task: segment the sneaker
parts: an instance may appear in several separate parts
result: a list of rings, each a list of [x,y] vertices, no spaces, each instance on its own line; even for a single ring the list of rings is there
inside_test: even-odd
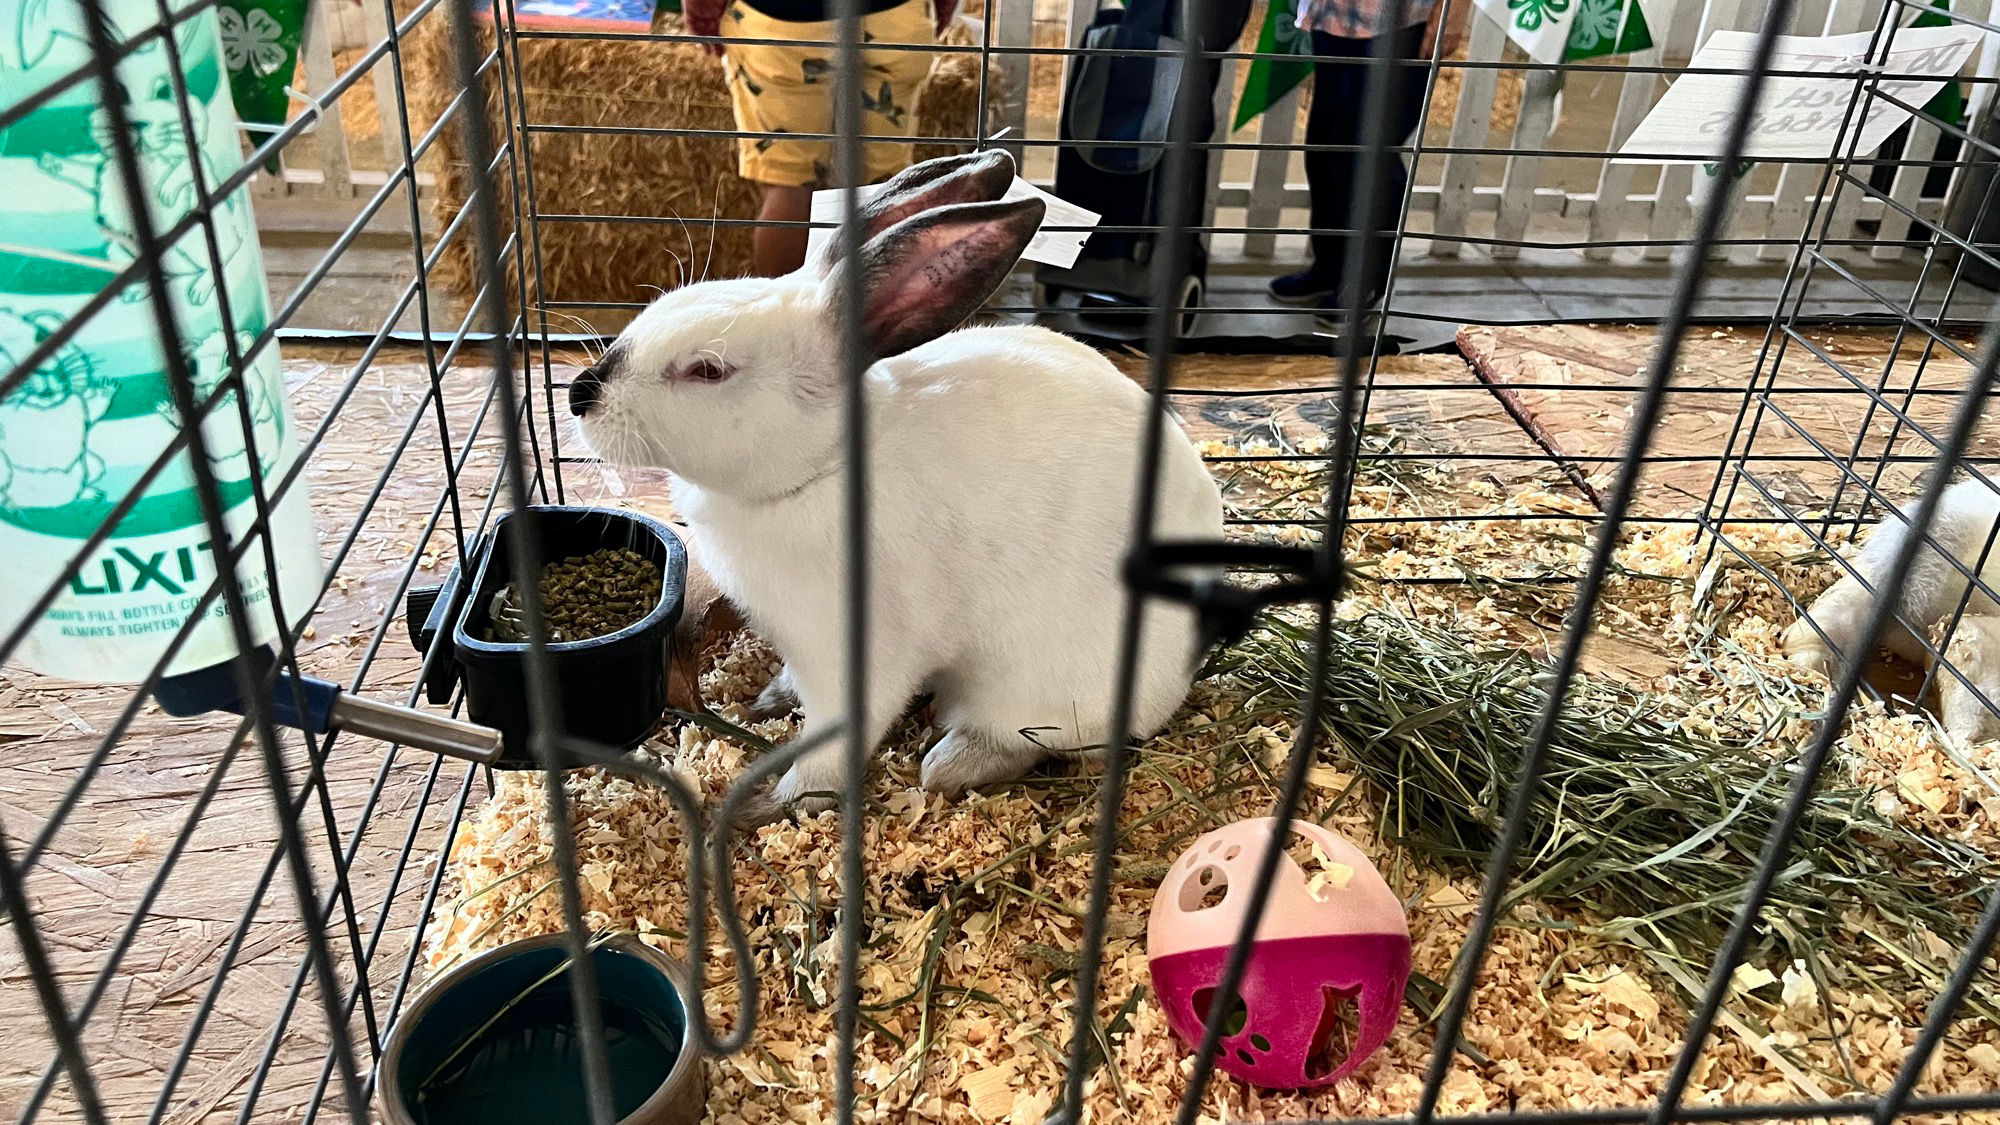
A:
[[[1339,287],[1338,282],[1323,276],[1308,268],[1273,279],[1267,287],[1273,299],[1287,304],[1300,305],[1319,304],[1334,297]]]

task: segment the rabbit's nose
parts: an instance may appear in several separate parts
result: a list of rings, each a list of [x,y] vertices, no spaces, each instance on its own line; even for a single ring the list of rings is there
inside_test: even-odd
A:
[[[568,388],[568,403],[571,414],[583,417],[600,399],[603,387],[603,378],[596,366],[584,370],[575,376]]]

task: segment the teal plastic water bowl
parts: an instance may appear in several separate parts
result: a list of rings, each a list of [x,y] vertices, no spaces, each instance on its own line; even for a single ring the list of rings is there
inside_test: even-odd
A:
[[[391,1029],[380,1063],[377,1088],[386,1125],[589,1125],[580,1043],[573,1014],[569,952],[563,935],[555,934],[511,943],[468,959],[429,984]],[[619,1125],[695,1125],[704,1107],[702,1067],[688,1027],[689,993],[685,971],[678,963],[627,934],[599,943],[592,955],[602,1006],[615,1115]]]

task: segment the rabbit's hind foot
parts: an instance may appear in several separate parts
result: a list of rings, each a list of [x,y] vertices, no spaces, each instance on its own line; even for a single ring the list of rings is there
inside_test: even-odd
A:
[[[799,707],[799,700],[788,664],[782,667],[778,673],[764,688],[750,707],[751,714],[759,720],[783,717],[790,714]]]
[[[2000,616],[1968,615],[1959,621],[1941,655],[1950,668],[1936,671],[1939,719],[1947,732],[1961,744],[1970,744],[2000,735],[2000,716],[1996,716],[1992,707],[2000,706]]]
[[[1864,629],[1873,598],[1858,581],[1849,576],[1842,578],[1813,601],[1809,609],[1790,625],[1781,635],[1781,648],[1793,664],[1832,677],[1842,657],[1857,644]]]
[[[924,790],[949,796],[1015,780],[1030,770],[1048,755],[1048,751],[1019,736],[999,738],[959,726],[948,731],[927,752],[920,766],[920,783]]]

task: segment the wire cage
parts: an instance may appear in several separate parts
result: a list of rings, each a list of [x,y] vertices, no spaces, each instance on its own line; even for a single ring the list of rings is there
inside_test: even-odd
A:
[[[2000,922],[1984,735],[1992,703],[1991,438],[1994,141],[1986,72],[1898,72],[1918,25],[1993,33],[1986,4],[1777,0],[1669,5],[1642,45],[1548,62],[1507,44],[1506,6],[1442,0],[1438,23],[1467,28],[1465,50],[1385,33],[1333,57],[1261,6],[1195,5],[1151,47],[1088,34],[1098,8],[991,0],[926,51],[957,71],[962,106],[918,108],[904,141],[942,152],[1004,147],[1038,184],[1091,145],[1059,111],[1091,64],[1136,60],[1181,76],[1155,133],[1118,139],[1160,169],[1147,210],[1066,233],[1148,239],[1136,294],[1093,312],[1064,277],[1019,267],[982,315],[1094,332],[1151,397],[1124,540],[1123,654],[1101,764],[1037,776],[1019,807],[941,805],[891,780],[854,723],[775,746],[698,704],[636,755],[574,735],[541,595],[521,596],[527,773],[494,772],[436,645],[411,650],[443,574],[468,573],[503,515],[513,588],[534,592],[548,506],[661,504],[661,481],[580,449],[564,401],[652,286],[695,282],[760,222],[720,183],[696,206],[660,202],[619,178],[776,137],[716,124],[717,102],[632,69],[743,39],[544,23],[513,0],[361,0],[360,5],[46,0],[0,11],[0,263],[0,522],[14,553],[0,624],[0,900],[11,937],[0,964],[0,1108],[17,1121],[371,1120],[393,1027],[451,958],[529,929],[565,935],[583,1118],[617,1119],[592,943],[620,928],[687,959],[697,998],[691,1035],[714,1067],[709,1119],[1156,1119],[1969,1120],[2000,1112],[2000,1048],[1987,961]],[[1198,1043],[1176,1043],[1150,1006],[1134,913],[1215,811],[1337,824],[1368,839],[1418,923],[1418,966],[1390,1059],[1321,1094],[1265,1095],[1215,1072],[1239,1034],[1224,1027],[1288,850],[1264,846]],[[1221,637],[1180,733],[1239,725],[1229,744],[1137,741],[1129,702],[1143,606],[1185,602]],[[1216,543],[1163,540],[1150,507],[1172,412],[1226,487],[1228,536]],[[831,183],[864,180],[864,3],[833,3],[825,130]],[[838,291],[847,557],[869,558],[860,287]],[[830,818],[755,835],[733,827],[764,783],[823,744],[855,766]],[[1241,281],[1316,235],[1334,239],[1344,277],[1386,276],[1383,296],[1347,283],[1316,307],[1280,308]],[[1302,92],[1279,92],[1249,135],[1230,116],[1241,86],[1292,66],[1354,97],[1343,136],[1299,139]],[[1713,78],[1708,160],[1626,149],[1662,88]],[[244,251],[250,207],[318,222],[323,248],[271,287]],[[359,333],[311,333],[357,255],[394,257],[397,280]],[[1769,91],[1817,80],[1819,155],[1771,155]],[[895,574],[846,572],[849,714],[861,710],[869,590]],[[278,76],[281,119],[229,134],[228,82],[238,70]],[[156,585],[178,597],[162,620],[90,616],[79,597]],[[1041,1009],[1029,1014],[954,950],[1030,966]],[[193,555],[133,545],[168,481]],[[769,665],[769,653],[712,635],[692,657],[717,680]],[[1347,226],[1322,225],[1299,168],[1347,180]],[[1704,70],[1686,56],[1718,31],[1739,32],[1739,64]],[[857,258],[859,195],[840,190],[829,239]],[[1834,68],[1783,65],[1834,32],[1859,37]],[[622,262],[672,241],[673,273],[618,278]],[[1421,24],[1431,5],[1382,0],[1374,29]],[[961,1017],[1012,1060],[938,1040]],[[643,823],[607,819],[605,801],[644,792]],[[159,653],[129,668],[93,637]],[[349,145],[374,96],[372,157]],[[52,632],[82,655],[47,675]],[[466,855],[536,853],[514,871]],[[1602,1079],[1571,1098],[1554,1072]],[[336,68],[330,34],[361,22]]]

